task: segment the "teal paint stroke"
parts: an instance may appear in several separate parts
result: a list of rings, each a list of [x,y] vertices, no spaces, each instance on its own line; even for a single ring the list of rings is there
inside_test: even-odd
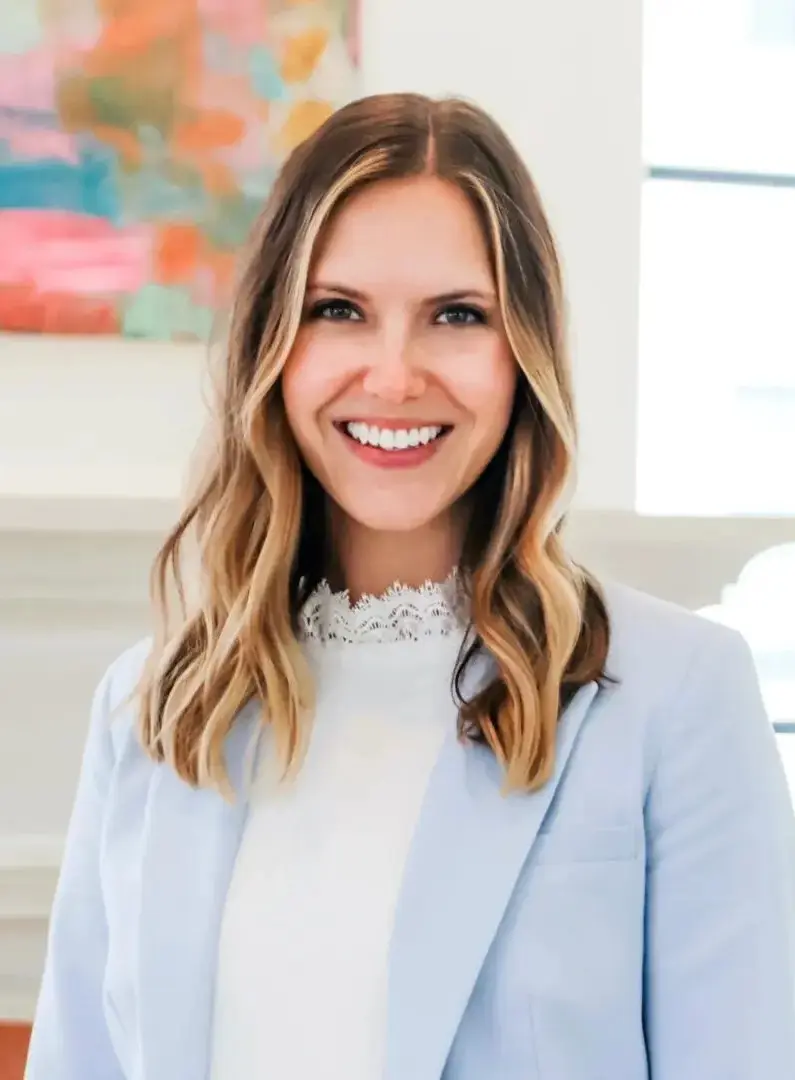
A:
[[[127,303],[122,318],[122,333],[129,338],[164,340],[181,337],[208,340],[212,331],[214,314],[210,309],[194,304],[187,289],[170,286],[151,284],[138,291]]]
[[[178,222],[201,223],[210,212],[211,198],[199,185],[186,187],[169,182],[167,178],[155,171],[142,170],[131,177],[121,181],[125,225],[142,221],[155,222]]]
[[[273,54],[266,46],[258,45],[250,49],[248,67],[249,77],[256,94],[261,98],[267,101],[282,101],[286,96],[286,88]]]
[[[142,152],[142,162],[136,169],[121,174],[119,182],[126,225],[142,221],[157,222],[181,222],[200,223],[211,211],[213,197],[203,188],[199,174],[175,162],[161,133],[150,126],[142,125],[138,130],[137,135]]]
[[[116,224],[120,223],[121,209],[117,178],[115,155],[100,149],[82,151],[77,165],[52,159],[14,160],[7,146],[0,143],[0,208],[35,209],[58,209],[106,219]]]
[[[236,251],[246,242],[252,227],[262,209],[262,200],[258,198],[249,198],[245,194],[217,199],[210,212],[201,222],[202,231],[213,247],[221,250]]]
[[[240,178],[241,195],[252,205],[256,208],[255,212],[259,212],[273,187],[278,171],[277,167],[269,166],[248,174]]]

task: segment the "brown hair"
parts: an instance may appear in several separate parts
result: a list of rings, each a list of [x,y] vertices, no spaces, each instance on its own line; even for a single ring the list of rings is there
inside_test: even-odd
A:
[[[559,259],[538,193],[517,152],[496,123],[477,107],[460,100],[399,94],[368,97],[341,109],[290,155],[279,175],[253,235],[234,304],[210,451],[195,492],[155,560],[152,578],[158,628],[140,689],[140,735],[152,757],[167,761],[188,783],[228,789],[222,744],[242,706],[258,698],[287,769],[298,761],[313,700],[311,680],[296,634],[296,612],[325,573],[322,494],[303,466],[286,421],[279,380],[300,324],[309,265],[319,236],[342,201],[368,183],[431,173],[454,184],[472,200],[489,246],[507,336],[522,374],[506,439],[473,491],[477,506],[463,549],[459,579],[470,600],[474,643],[458,662],[456,687],[476,651],[486,649],[496,663],[496,677],[460,708],[461,734],[488,744],[503,765],[508,788],[531,790],[546,782],[553,769],[558,715],[579,686],[604,677],[610,630],[606,609],[595,582],[568,558],[560,542],[564,505],[571,488],[576,440]],[[197,565],[190,597],[184,587],[187,545],[192,543]],[[176,620],[172,618],[169,594],[178,595]]]

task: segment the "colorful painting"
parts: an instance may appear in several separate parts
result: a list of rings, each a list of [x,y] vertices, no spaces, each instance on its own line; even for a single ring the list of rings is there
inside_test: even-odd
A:
[[[206,339],[229,294],[237,256],[285,155],[340,105],[355,96],[357,64],[356,0],[1,0],[0,5],[0,331],[121,335],[159,340]]]

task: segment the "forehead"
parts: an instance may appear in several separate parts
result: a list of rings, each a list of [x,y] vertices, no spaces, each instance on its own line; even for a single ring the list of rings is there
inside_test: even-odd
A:
[[[416,291],[441,292],[453,285],[474,288],[492,287],[489,251],[483,229],[471,201],[457,186],[434,177],[419,177],[403,180],[380,181],[352,196],[331,220],[315,254],[313,270],[315,278],[373,290],[399,282],[412,282]]]

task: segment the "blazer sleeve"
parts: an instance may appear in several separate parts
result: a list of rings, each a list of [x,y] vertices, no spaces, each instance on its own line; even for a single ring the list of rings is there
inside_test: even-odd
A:
[[[795,829],[792,805],[772,726],[764,711],[751,653],[742,638],[731,630],[710,626],[706,645],[698,650],[683,684],[658,717],[659,752],[646,803],[648,850],[644,1016],[651,1080],[792,1080],[795,1075]]]
[[[50,920],[45,968],[34,1021],[26,1071],[24,1080],[125,1080],[108,1033],[103,1008],[102,991],[107,951],[107,930],[100,881],[100,844],[105,814],[106,798],[113,766],[110,720],[111,672],[107,673],[95,693],[89,730]]]

